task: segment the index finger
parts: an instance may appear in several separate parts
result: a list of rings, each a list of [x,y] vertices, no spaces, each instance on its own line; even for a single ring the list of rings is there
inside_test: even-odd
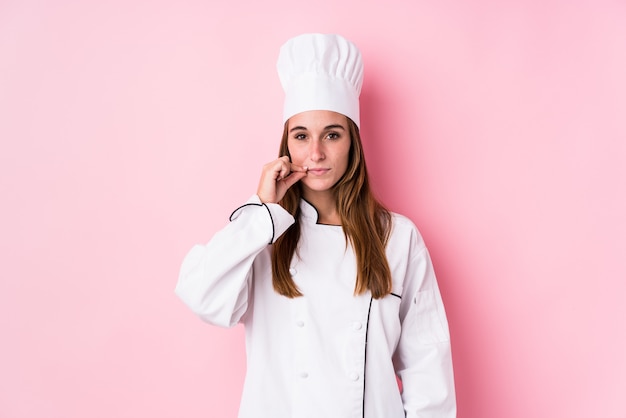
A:
[[[292,164],[294,163],[290,163],[290,169],[291,171],[302,172],[306,172],[308,171],[308,167],[307,166],[303,166]]]

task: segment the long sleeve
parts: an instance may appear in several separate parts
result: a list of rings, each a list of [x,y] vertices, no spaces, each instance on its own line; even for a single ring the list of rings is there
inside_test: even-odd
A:
[[[223,327],[231,327],[237,324],[248,308],[249,284],[252,279],[253,263],[256,256],[264,250],[289,228],[294,222],[294,218],[278,204],[263,204],[255,194],[247,203],[239,208],[231,215],[230,223],[214,235],[207,245],[195,245],[183,260],[175,292],[190,309],[206,322]]]
[[[433,269],[431,260],[426,248],[417,249],[408,264],[406,286],[404,291],[401,312],[402,328],[400,340],[394,356],[394,364],[403,386],[402,398],[407,418],[456,418],[456,405],[449,330],[442,300]]]

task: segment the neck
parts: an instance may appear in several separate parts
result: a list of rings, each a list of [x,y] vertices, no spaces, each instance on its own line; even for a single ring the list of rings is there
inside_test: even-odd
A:
[[[333,225],[341,225],[341,219],[337,210],[337,202],[335,194],[333,191],[318,192],[307,191],[303,190],[303,198],[314,206],[318,213],[318,223]]]

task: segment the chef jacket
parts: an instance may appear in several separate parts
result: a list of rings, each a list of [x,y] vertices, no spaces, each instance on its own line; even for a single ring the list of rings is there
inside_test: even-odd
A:
[[[288,298],[275,292],[272,283],[271,259],[272,243],[294,223],[294,218],[278,204],[263,203],[255,196],[231,215],[231,222],[214,236],[208,244],[193,247],[182,263],[176,294],[204,321],[228,328],[243,322],[246,338],[247,370],[239,413],[240,418],[447,418],[457,416],[448,325],[431,261],[423,240],[413,223],[405,217],[393,213],[391,234],[385,250],[392,276],[392,293],[382,298],[374,300],[369,291],[359,295],[354,293],[357,268],[355,254],[346,240],[341,226],[319,224],[317,210],[303,199],[300,204],[300,238],[297,252],[292,259],[290,273],[303,297]]]

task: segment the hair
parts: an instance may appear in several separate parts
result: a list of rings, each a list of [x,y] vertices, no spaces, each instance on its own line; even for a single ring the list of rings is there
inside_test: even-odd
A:
[[[376,199],[371,190],[358,126],[346,116],[351,143],[347,170],[341,178],[333,187],[337,197],[336,201],[347,246],[350,243],[356,256],[357,270],[355,289],[355,295],[362,294],[369,290],[373,298],[378,299],[388,295],[392,289],[391,273],[386,256],[385,249],[391,230],[391,213]],[[295,217],[295,223],[275,241],[271,257],[273,285],[276,292],[290,298],[298,297],[303,295],[294,282],[289,272],[291,261],[298,250],[298,243],[300,236],[300,201],[302,194],[300,182],[288,189],[279,204]],[[285,125],[279,150],[279,156],[290,155],[288,147],[288,120]]]

